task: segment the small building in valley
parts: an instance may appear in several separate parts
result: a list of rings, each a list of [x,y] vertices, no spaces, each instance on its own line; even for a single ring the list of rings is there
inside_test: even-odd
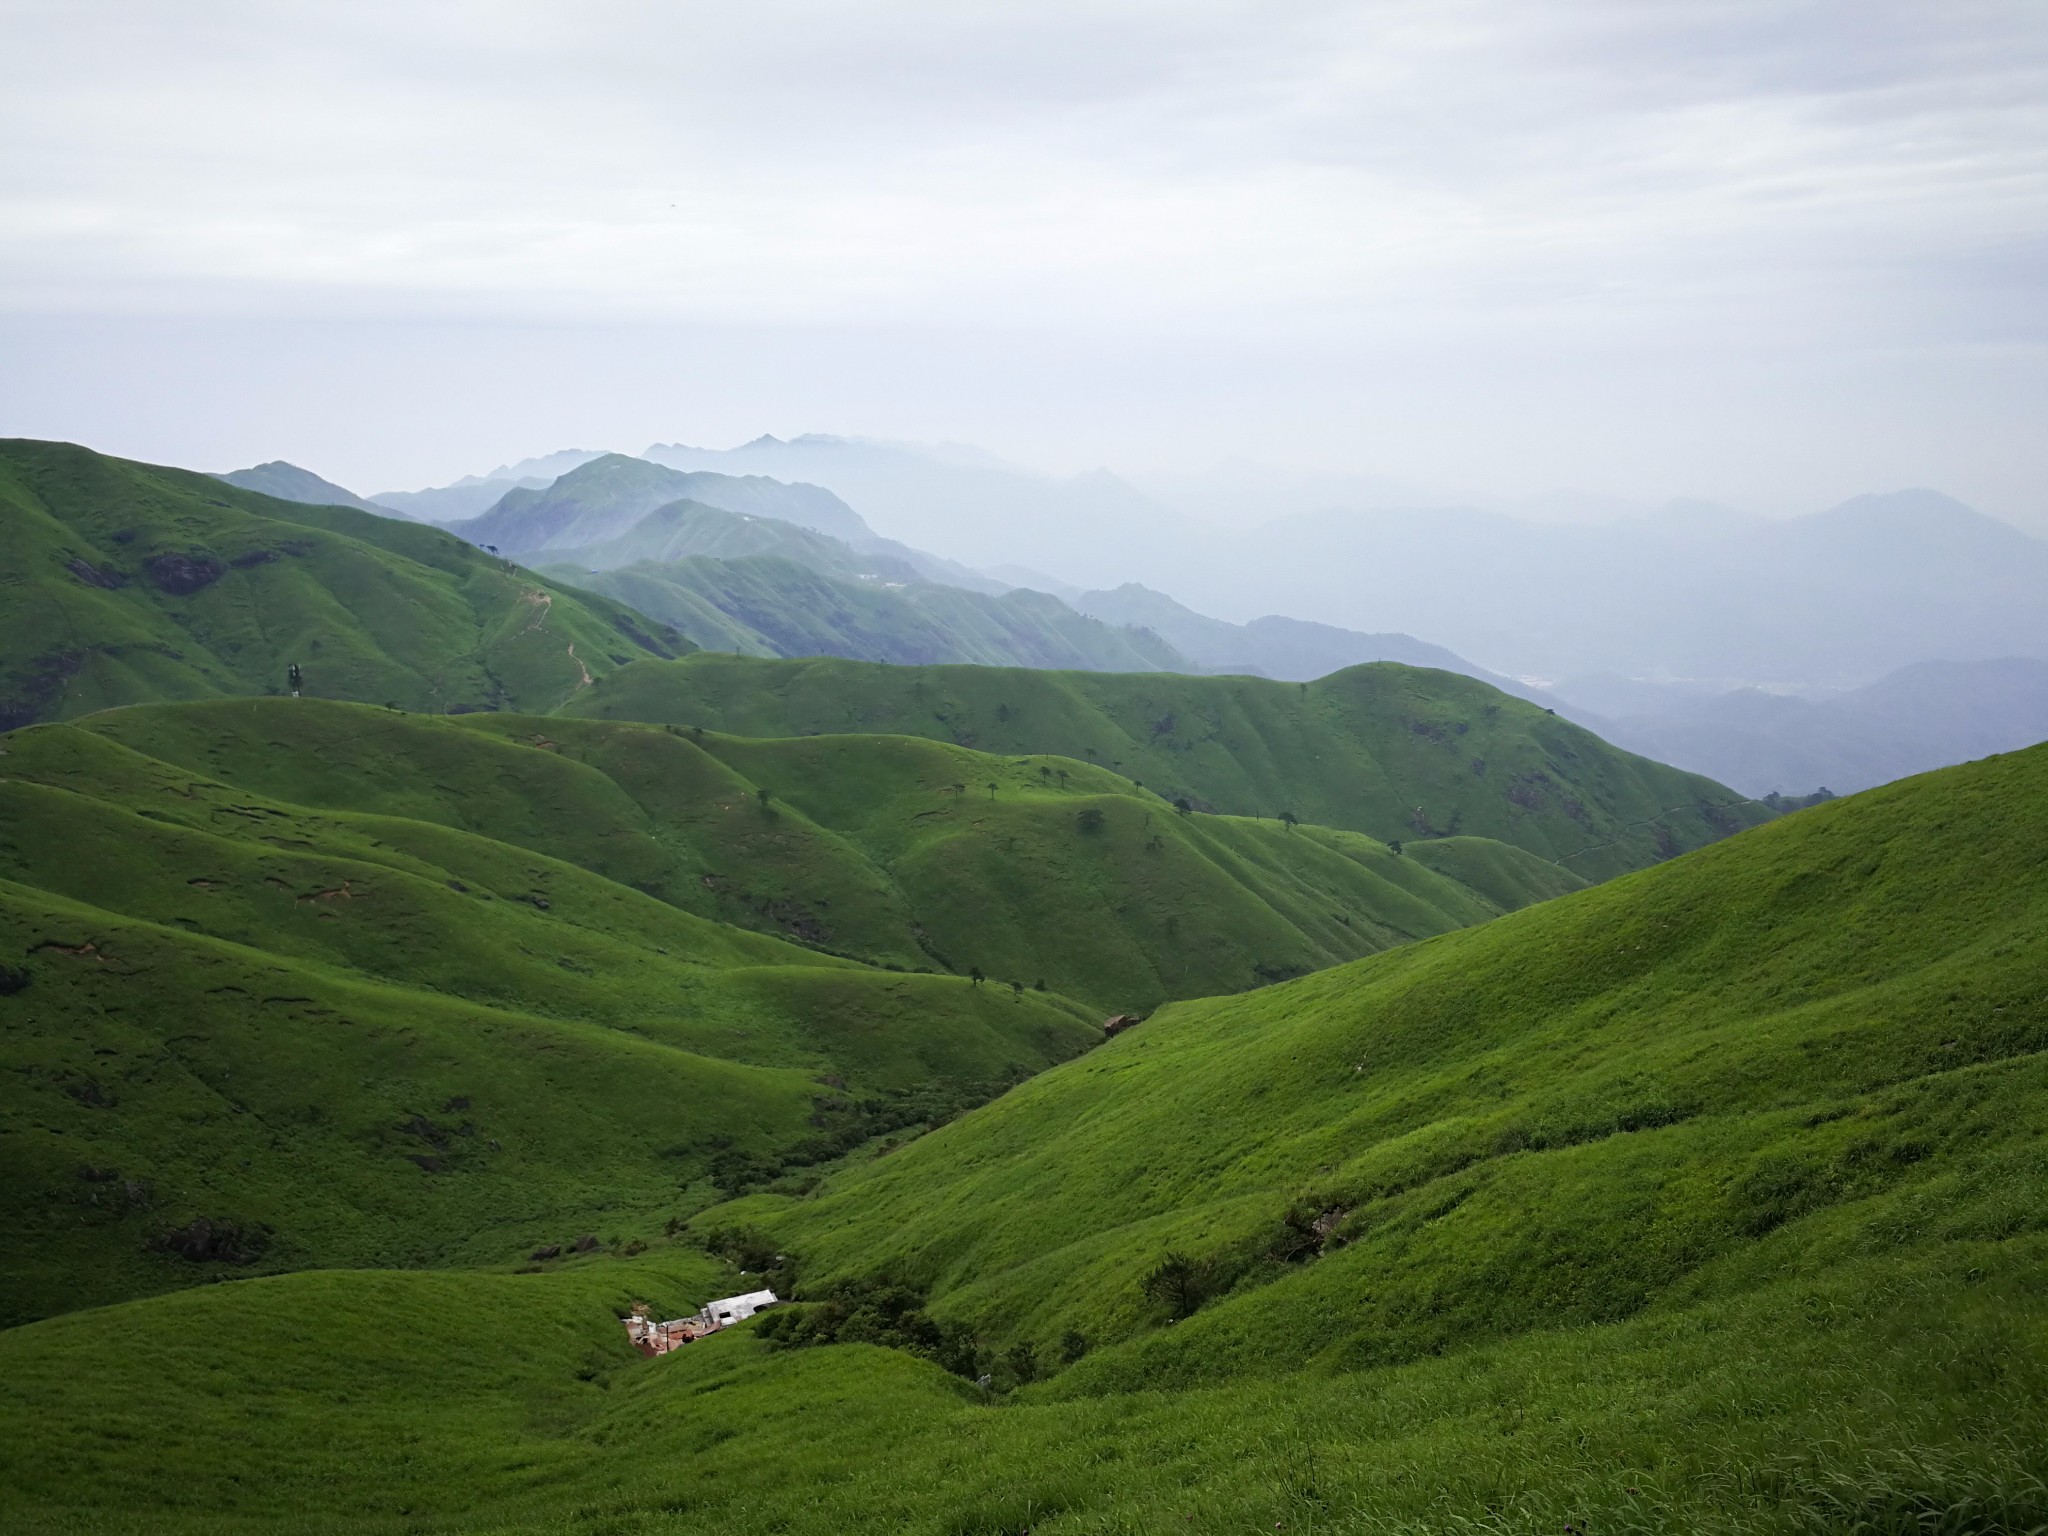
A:
[[[643,1355],[650,1357],[662,1355],[706,1335],[750,1318],[759,1311],[777,1304],[780,1299],[770,1290],[765,1289],[711,1302],[691,1317],[658,1322],[650,1318],[646,1304],[635,1305],[631,1315],[623,1320],[631,1343]]]
[[[1110,1016],[1102,1025],[1105,1038],[1113,1037],[1134,1026],[1143,1022],[1143,1016],[1123,1013]]]
[[[701,1331],[710,1332],[748,1319],[759,1311],[776,1305],[779,1299],[771,1289],[764,1289],[707,1303],[697,1316]]]

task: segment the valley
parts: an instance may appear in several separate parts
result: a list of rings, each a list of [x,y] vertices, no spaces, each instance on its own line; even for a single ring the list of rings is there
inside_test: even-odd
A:
[[[1624,750],[1545,700],[1410,637],[1275,621],[1226,626],[1131,585],[1063,598],[1004,586],[880,537],[820,488],[596,454],[504,490],[456,532],[318,498],[341,489],[276,462],[244,486],[43,443],[0,451],[0,510],[23,556],[0,601],[10,728],[0,735],[0,1380],[0,1474],[12,1528],[32,1532],[1016,1532],[2029,1530],[2048,1523],[2039,1432],[2048,1390],[2048,1082],[2048,746],[2030,746],[1797,809]],[[648,1359],[620,1324],[767,1290],[763,1312]],[[1360,655],[1314,677],[1206,675],[1251,651],[1278,669]]]

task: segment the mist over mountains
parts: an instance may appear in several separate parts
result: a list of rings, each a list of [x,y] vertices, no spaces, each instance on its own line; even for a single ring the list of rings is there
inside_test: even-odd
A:
[[[1207,481],[1209,519],[1177,510],[1105,470],[1066,479],[1032,473],[971,449],[875,443],[815,434],[784,441],[767,436],[728,451],[655,444],[645,457],[674,466],[796,478],[836,491],[885,534],[978,569],[1020,568],[1084,590],[1141,582],[1203,612],[1240,622],[1276,615],[1369,633],[1403,632],[1445,647],[1499,674],[1556,679],[1596,672],[1723,684],[1824,689],[1856,688],[1918,661],[2048,657],[2048,544],[1933,489],[1868,494],[1808,515],[1775,521],[1692,499],[1604,522],[1556,520],[1601,511],[1594,498],[1530,498],[1526,516],[1465,506],[1386,505],[1400,485],[1276,475],[1263,491],[1252,468]],[[1306,485],[1360,499],[1316,508],[1296,501]]]
[[[918,446],[809,434],[720,450],[656,443],[641,458],[578,448],[530,458],[436,488],[366,499],[287,463],[264,464],[223,479],[294,500],[366,507],[434,520],[471,542],[626,604],[705,647],[750,655],[1246,674],[1304,682],[1356,664],[1386,660],[1459,672],[1551,707],[1641,754],[1713,775],[1751,794],[1846,791],[2040,739],[2048,730],[2036,672],[2048,666],[2048,545],[1934,490],[1864,495],[1815,514],[1778,521],[1695,500],[1644,510],[1563,493],[1504,509],[1390,505],[1413,488],[1383,481],[1283,473],[1242,462],[1153,484],[1185,495],[1202,516],[1178,509],[1106,471],[1064,478],[1034,473],[963,445]],[[1304,506],[1316,494],[1351,505]]]

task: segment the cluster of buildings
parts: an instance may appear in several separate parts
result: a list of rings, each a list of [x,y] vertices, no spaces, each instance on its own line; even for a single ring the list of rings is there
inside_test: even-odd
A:
[[[631,1315],[623,1320],[631,1342],[642,1355],[653,1357],[665,1354],[698,1338],[749,1318],[759,1311],[777,1304],[779,1299],[771,1289],[765,1289],[710,1302],[691,1317],[665,1321],[652,1321],[644,1304],[635,1306]]]

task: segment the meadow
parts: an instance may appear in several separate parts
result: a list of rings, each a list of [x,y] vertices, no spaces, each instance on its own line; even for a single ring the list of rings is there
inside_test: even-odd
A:
[[[900,1348],[782,1345],[757,1322],[653,1362],[634,1360],[615,1319],[629,1299],[682,1307],[749,1282],[678,1235],[639,1254],[599,1252],[538,1273],[282,1274],[54,1318],[1,1333],[7,1476],[24,1530],[873,1531],[2027,1531],[2048,1523],[2041,1445],[2048,1360],[2043,1045],[2048,1039],[2048,877],[2040,863],[2048,752],[2037,748],[1814,808],[1655,869],[1243,997],[1187,1002],[884,1156],[863,1148],[809,1195],[751,1196],[694,1213],[694,1232],[760,1228],[794,1259],[803,1311],[884,1276],[982,1335],[994,1365],[988,1390]],[[1205,1278],[1178,1296],[1147,1282],[1176,1254]]]

